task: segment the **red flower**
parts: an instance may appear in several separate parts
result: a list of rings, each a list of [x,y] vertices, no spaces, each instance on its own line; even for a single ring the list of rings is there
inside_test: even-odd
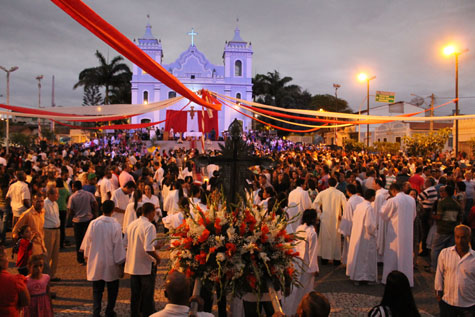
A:
[[[235,244],[231,243],[226,243],[225,245],[227,250],[226,253],[228,256],[232,256],[236,251],[237,248],[236,248]]]
[[[269,233],[269,229],[267,225],[265,224],[261,227],[261,231],[264,235],[265,234]]]
[[[216,234],[220,234],[221,232],[222,227],[220,225],[220,221],[222,221],[218,218],[215,219],[214,227],[216,231]]]
[[[251,274],[246,277],[246,278],[248,282],[252,289],[253,287],[253,290],[256,286],[257,280],[255,276]]]
[[[187,268],[185,272],[186,277],[189,278],[194,275],[194,272],[190,270],[192,269],[188,268]]]
[[[210,233],[206,228],[201,235],[198,240],[199,243],[201,243],[205,242],[208,238],[210,234]]]
[[[176,240],[172,242],[172,246],[176,247],[180,246],[180,241]]]
[[[215,247],[211,247],[209,250],[209,254],[215,253],[217,248]]]
[[[283,229],[279,231],[277,235],[277,237],[285,237],[286,234],[287,236],[287,233],[285,229]]]
[[[196,261],[199,262],[200,265],[205,265],[206,263],[206,259],[207,255],[206,252],[202,251],[200,251],[200,254],[196,255],[195,258]]]
[[[192,238],[186,237],[188,238],[186,238],[182,240],[182,245],[185,247],[183,248],[190,249],[191,247],[193,242]]]
[[[244,235],[246,232],[246,226],[245,222],[242,222],[239,229],[240,235]]]
[[[292,276],[295,270],[293,267],[289,267],[285,269],[285,271],[288,276]]]

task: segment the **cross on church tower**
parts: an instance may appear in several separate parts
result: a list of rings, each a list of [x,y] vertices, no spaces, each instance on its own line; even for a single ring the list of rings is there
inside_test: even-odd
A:
[[[195,46],[194,43],[194,36],[198,35],[198,33],[194,32],[194,28],[192,28],[192,31],[187,33],[187,34],[191,36],[191,45],[194,46]]]

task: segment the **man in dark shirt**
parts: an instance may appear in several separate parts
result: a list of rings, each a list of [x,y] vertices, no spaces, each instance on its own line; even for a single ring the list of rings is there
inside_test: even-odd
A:
[[[75,181],[73,184],[73,195],[70,196],[68,203],[68,208],[69,212],[73,217],[72,221],[73,223],[74,234],[76,246],[77,258],[78,263],[85,265],[84,255],[80,248],[83,239],[89,224],[97,213],[98,205],[94,195],[82,189],[82,185],[80,181]]]
[[[455,243],[453,233],[454,229],[462,220],[462,210],[460,204],[453,198],[454,192],[454,188],[451,186],[440,187],[440,194],[441,198],[437,206],[437,213],[431,217],[436,221],[437,230],[433,239],[431,251],[431,266],[434,273],[436,268],[438,256],[441,250],[454,245]]]

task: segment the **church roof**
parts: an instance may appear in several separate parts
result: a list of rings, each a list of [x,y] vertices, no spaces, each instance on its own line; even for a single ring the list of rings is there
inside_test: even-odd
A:
[[[237,26],[234,32],[234,36],[231,42],[242,42],[247,43],[241,38],[240,33],[240,31],[238,27]]]
[[[156,39],[153,35],[151,31],[152,25],[151,27],[150,23],[147,23],[145,33],[143,37],[143,39]]]

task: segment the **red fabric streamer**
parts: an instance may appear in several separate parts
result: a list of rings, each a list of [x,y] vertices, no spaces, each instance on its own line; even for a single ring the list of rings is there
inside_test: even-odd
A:
[[[221,105],[208,102],[198,96],[190,90],[175,77],[167,71],[158,63],[110,24],[103,19],[88,6],[79,0],[50,0],[79,23],[106,43],[150,75],[181,95],[190,100],[202,106],[217,110],[221,110]]]
[[[74,116],[78,115],[61,113],[47,111],[31,108],[15,106],[3,104],[0,104],[0,108],[2,108],[21,113],[32,114],[43,115],[60,116],[69,117]],[[105,116],[100,118],[88,119],[67,119],[67,121],[82,122],[92,122],[113,121],[117,120],[126,119],[140,114],[135,114],[133,115],[109,116]]]
[[[249,115],[236,109],[232,106],[227,104],[226,101],[225,101],[220,98],[221,102],[226,106],[232,109],[245,116],[263,124],[279,130],[290,132],[301,133],[305,133],[312,132],[316,131],[320,129],[320,127],[310,129],[306,130],[297,130],[289,129],[277,126],[266,122]],[[329,125],[326,123],[323,126]]]

